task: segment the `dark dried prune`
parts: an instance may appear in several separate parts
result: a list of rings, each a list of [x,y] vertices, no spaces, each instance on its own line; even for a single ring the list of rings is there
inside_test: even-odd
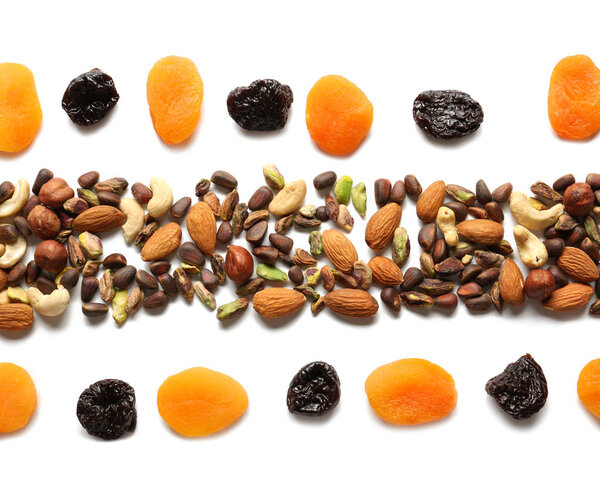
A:
[[[271,131],[281,129],[286,125],[289,109],[293,101],[293,94],[290,87],[272,79],[253,81],[248,87],[238,87],[231,91],[227,99],[228,112],[233,120],[241,127],[246,130],[257,131]]]
[[[463,92],[454,90],[433,90],[423,92],[415,99],[413,107],[413,117],[418,126],[427,134],[435,138],[446,139],[451,139],[465,136],[477,130],[483,121],[484,114],[481,105],[467,94]]]
[[[531,355],[526,354],[513,363],[509,364],[502,373],[488,381],[485,388],[487,393],[494,398],[499,406],[515,419],[526,419],[539,411],[545,404],[548,394],[547,381],[541,368]]]
[[[89,434],[107,440],[115,440],[124,434],[135,430],[137,419],[135,391],[128,383],[115,379],[105,379],[92,384],[81,393],[77,405],[77,416],[81,424]]]
[[[74,123],[81,126],[89,126],[97,123],[102,120],[111,109],[115,106],[119,99],[119,95],[115,87],[113,79],[107,74],[98,69],[94,69],[90,71],[80,75],[70,82],[63,96],[62,103],[62,107]]]
[[[333,366],[325,362],[317,361],[308,364],[299,370],[292,380],[289,387],[287,397],[287,406],[289,411],[294,414],[298,414],[310,416],[320,416],[326,414],[337,405],[340,399],[340,380]]]

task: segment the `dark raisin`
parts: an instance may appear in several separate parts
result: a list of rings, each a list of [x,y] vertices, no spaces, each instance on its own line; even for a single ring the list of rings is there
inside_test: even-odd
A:
[[[547,382],[541,368],[530,355],[526,354],[513,363],[509,364],[502,373],[488,381],[485,388],[487,393],[492,396],[503,410],[517,420],[527,418],[538,412],[545,404],[548,394]]]
[[[105,379],[92,384],[81,393],[77,405],[77,416],[81,424],[89,434],[107,440],[115,440],[124,434],[135,430],[137,419],[135,392],[129,384],[117,379]]]
[[[248,87],[238,87],[229,93],[227,100],[228,111],[232,119],[243,129],[254,131],[271,131],[281,129],[286,125],[289,109],[293,101],[293,94],[290,87],[272,79],[253,81]]]
[[[102,120],[111,109],[115,106],[119,99],[119,95],[115,87],[113,79],[108,75],[98,69],[94,69],[90,71],[80,75],[70,82],[63,96],[62,102],[62,106],[70,118],[76,125],[87,126],[95,124]]]
[[[289,387],[287,397],[287,406],[289,411],[294,414],[298,414],[310,416],[320,416],[326,414],[337,405],[340,399],[340,380],[333,366],[324,362],[317,361],[308,364],[299,370],[292,380]]]
[[[481,105],[464,92],[453,90],[436,90],[432,91],[425,91],[418,95],[414,102],[413,109],[413,117],[418,126],[427,134],[435,138],[450,139],[461,137],[472,133],[477,130],[483,121],[484,114]]]

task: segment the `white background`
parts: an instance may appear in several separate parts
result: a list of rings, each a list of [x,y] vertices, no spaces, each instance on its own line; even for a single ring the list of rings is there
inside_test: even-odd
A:
[[[180,300],[159,317],[140,313],[120,329],[109,319],[91,326],[80,313],[77,289],[67,315],[54,322],[38,318],[33,330],[20,339],[0,338],[0,361],[13,361],[30,371],[39,392],[39,407],[28,429],[0,438],[0,488],[3,493],[257,493],[301,493],[382,492],[435,493],[588,491],[597,484],[597,424],[579,404],[575,388],[579,370],[590,360],[600,356],[597,322],[584,312],[557,318],[532,305],[474,317],[461,306],[452,317],[434,311],[419,313],[404,309],[396,319],[383,307],[370,325],[351,325],[324,312],[314,320],[308,310],[283,325],[264,325],[251,308],[236,324],[224,326],[196,300],[190,307]],[[262,183],[261,166],[274,161],[288,180],[305,179],[309,185],[308,202],[322,202],[310,185],[315,174],[330,169],[367,183],[373,213],[372,181],[380,176],[395,180],[415,172],[424,186],[439,178],[473,188],[476,180],[484,177],[491,189],[508,180],[524,192],[536,180],[550,181],[570,171],[583,181],[587,172],[598,171],[598,138],[579,143],[561,141],[551,132],[546,113],[547,88],[553,66],[564,56],[584,52],[600,63],[597,2],[369,2],[170,2],[3,2],[0,60],[25,63],[34,73],[44,115],[42,128],[31,149],[15,157],[1,156],[2,180],[33,179],[42,165],[73,183],[81,173],[97,168],[105,179],[117,175],[147,183],[153,174],[169,181],[177,196],[193,195],[195,182],[220,168],[236,174],[244,201]],[[426,426],[407,428],[387,426],[370,411],[363,389],[365,378],[376,366],[405,357],[423,357],[444,366],[456,380],[459,396],[457,409],[448,419]],[[192,366],[206,366],[232,375],[249,391],[250,407],[243,419],[227,431],[210,438],[190,440],[177,436],[161,421],[156,408],[156,390],[167,376]],[[327,157],[310,142],[303,117],[306,93],[320,76],[339,73],[360,85],[375,106],[371,134],[358,151],[348,158]],[[203,116],[194,138],[184,146],[165,147],[153,131],[146,103],[145,77],[156,60],[171,53],[193,58],[205,82]],[[88,436],[76,421],[75,408],[79,393],[93,381],[110,377],[125,379],[137,390],[139,421],[136,433],[116,442],[98,441]],[[452,144],[432,142],[415,126],[411,113],[413,99],[421,90],[451,88],[468,92],[483,105],[486,120],[474,136]],[[242,133],[227,115],[225,101],[230,89],[267,76],[291,85],[296,99],[285,131],[261,136]],[[531,421],[516,424],[484,392],[485,381],[528,351],[543,367],[551,390],[546,407]],[[299,367],[317,358],[334,364],[342,380],[342,401],[334,413],[318,421],[292,417],[284,406],[287,384]],[[101,128],[84,130],[75,127],[60,108],[61,95],[71,78],[96,66],[113,76],[122,99]],[[410,264],[418,263],[417,225],[413,202],[406,201],[403,222],[414,240]],[[371,256],[362,240],[364,222],[358,219],[352,237],[364,259]],[[106,238],[105,253],[123,250],[120,233]],[[231,287],[218,290],[219,304],[232,299]],[[125,251],[132,263],[143,266],[134,249]],[[504,224],[511,242],[511,218]],[[298,247],[306,244],[305,236],[296,236]]]

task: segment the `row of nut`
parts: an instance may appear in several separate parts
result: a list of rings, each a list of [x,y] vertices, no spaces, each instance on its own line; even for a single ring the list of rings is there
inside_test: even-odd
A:
[[[402,307],[455,309],[460,297],[470,311],[501,310],[504,303],[519,306],[528,298],[539,300],[544,308],[555,311],[572,311],[586,306],[599,287],[598,272],[600,233],[596,218],[600,213],[600,174],[589,174],[584,182],[577,182],[573,175],[564,175],[550,185],[538,181],[531,186],[533,198],[505,183],[491,192],[483,180],[478,181],[474,192],[462,186],[436,181],[423,190],[415,176],[409,175],[393,184],[385,178],[374,182],[374,195],[378,209],[366,222],[365,243],[377,254],[367,262],[361,261],[349,236],[355,222],[349,204],[363,219],[367,212],[367,188],[346,175],[338,178],[334,172],[324,172],[313,179],[313,186],[325,196],[324,205],[305,204],[306,184],[301,180],[287,183],[274,164],[262,168],[266,184],[258,188],[245,204],[239,201],[238,182],[231,174],[221,170],[196,184],[197,203],[187,196],[175,201],[169,184],[158,178],[152,178],[149,187],[139,182],[131,185],[131,197],[122,197],[130,184],[120,177],[100,181],[99,172],[90,172],[79,177],[76,191],[46,168],[40,170],[31,188],[26,180],[0,185],[0,330],[25,330],[33,325],[33,311],[50,318],[64,312],[81,275],[82,313],[91,318],[111,313],[119,325],[142,307],[152,311],[160,310],[179,294],[189,302],[196,296],[223,321],[243,312],[252,300],[254,309],[264,318],[281,318],[297,312],[308,300],[315,315],[325,307],[348,317],[372,317],[380,306],[368,292],[374,282],[381,287],[381,301],[395,313]],[[406,195],[416,200],[416,214],[423,223],[419,232],[420,266],[402,270],[411,252],[407,230],[399,226]],[[105,256],[99,234],[122,228],[125,243],[137,246],[148,270],[135,268],[119,252]],[[522,264],[531,269],[525,278],[511,256],[514,248],[504,237],[502,205],[507,202],[515,220],[514,239]],[[214,291],[228,279],[237,284],[237,299],[217,307]],[[308,233],[308,249],[296,248],[288,233],[293,227]],[[22,262],[30,237],[38,238],[33,261]],[[182,242],[181,224],[184,220],[192,241]],[[243,233],[250,249],[231,243]],[[321,224],[331,220],[337,228],[320,231]],[[180,265],[171,272],[171,257],[176,253]],[[600,314],[600,301],[590,307],[591,314]],[[273,232],[268,234],[270,217],[276,218]],[[324,254],[332,264],[317,265]],[[224,257],[214,251],[219,246],[227,249]],[[281,283],[290,280],[294,289],[284,288]],[[212,186],[225,193],[220,199]],[[317,290],[319,285],[327,292],[323,297]],[[287,266],[287,272],[276,266],[276,262]]]

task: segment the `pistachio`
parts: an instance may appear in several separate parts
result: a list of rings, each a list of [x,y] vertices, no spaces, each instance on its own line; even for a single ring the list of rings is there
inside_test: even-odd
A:
[[[182,262],[180,266],[187,274],[196,275],[201,273],[201,268],[195,265],[187,264],[189,263]]]
[[[360,182],[352,188],[351,199],[352,197],[352,203],[355,209],[360,216],[364,218],[366,214],[367,208],[367,198],[366,187],[364,183]],[[388,198],[389,200],[389,193]]]
[[[344,175],[337,181],[334,187],[334,195],[338,203],[346,205],[349,203],[351,197],[351,193],[353,181],[351,177]]]
[[[330,266],[326,265],[321,268],[321,283],[324,289],[330,291],[334,289],[335,283],[335,278],[332,270]]]
[[[300,286],[295,286],[294,289],[304,295],[306,299],[313,302],[316,301],[320,298],[320,294],[311,286],[307,285],[298,285]]]
[[[312,229],[317,228],[321,225],[321,221],[315,218],[309,218],[299,213],[294,216],[294,225],[300,228]]]
[[[225,197],[221,206],[220,216],[223,221],[227,221],[231,220],[234,211],[239,202],[239,195],[237,189],[233,189]]]
[[[310,267],[305,270],[305,275],[308,286],[312,287],[316,286],[319,282],[320,278],[320,274],[321,270],[318,268],[314,267]]]
[[[401,307],[401,303],[400,298],[398,292],[395,288],[388,287],[381,290],[381,299],[384,304],[393,312],[398,313]]]
[[[446,184],[446,193],[455,200],[470,206],[474,204],[476,200],[476,195],[471,191],[461,186],[453,184]]]
[[[196,294],[202,303],[206,306],[212,311],[216,308],[216,300],[214,295],[206,288],[202,282],[197,281],[193,283],[193,289]]]
[[[86,257],[81,247],[79,241],[72,235],[67,238],[67,244],[68,254],[71,266],[77,269],[82,269],[86,262]]]
[[[334,268],[330,268],[334,278],[334,280],[344,287],[347,288],[356,289],[358,286],[357,282],[355,278],[349,275],[343,273]]]
[[[13,286],[6,289],[8,298],[12,303],[16,303],[31,304],[29,299],[28,294],[25,290],[18,286]]]
[[[231,223],[231,230],[234,236],[238,236],[244,229],[245,223],[249,215],[248,210],[248,205],[245,203],[238,203],[235,208],[232,216]]]
[[[548,185],[543,182],[539,181],[530,186],[531,192],[536,195],[553,202],[563,202],[563,196]]]
[[[97,236],[90,232],[81,232],[78,238],[79,243],[86,256],[90,259],[94,260],[98,258],[102,255],[103,251],[103,247],[101,239]]]
[[[394,233],[392,244],[392,258],[395,263],[401,268],[406,262],[410,254],[410,242],[407,230],[403,227],[398,227]]]
[[[371,286],[373,277],[371,269],[366,262],[362,261],[355,261],[353,267],[353,275],[357,283],[358,287],[364,290],[369,290]]]
[[[341,228],[347,232],[350,232],[352,229],[354,224],[354,220],[349,211],[349,210],[345,204],[340,204],[337,219],[336,217],[336,222]]]
[[[265,280],[261,277],[257,277],[248,280],[236,289],[236,294],[240,297],[246,297],[254,294],[264,289],[265,285]]]
[[[101,182],[97,182],[94,186],[97,191],[107,191],[118,194],[122,193],[127,189],[128,185],[128,181],[121,177],[115,177]]]
[[[193,288],[192,283],[188,275],[183,268],[179,267],[180,268],[175,269],[173,276],[176,285],[179,292],[186,301],[191,302],[193,298],[194,291]]]
[[[555,229],[560,232],[569,232],[573,230],[577,225],[579,225],[577,221],[569,214],[565,213],[565,214],[560,215],[554,226]]]
[[[301,206],[298,211],[300,215],[301,215],[309,219],[311,219],[315,217],[316,211],[316,205],[312,204],[304,204],[306,205]]]
[[[143,248],[148,239],[158,230],[159,226],[159,222],[151,222],[142,229],[136,236],[134,240],[134,244],[139,248]]]
[[[431,278],[425,278],[417,287],[415,290],[430,296],[435,297],[452,292],[454,289],[455,285],[453,282]]]
[[[490,250],[496,253],[500,254],[504,256],[507,256],[513,253],[513,249],[509,241],[503,239],[498,244],[494,246],[490,246]]]
[[[208,204],[214,215],[218,218],[221,216],[221,206],[219,198],[211,191],[209,191],[204,195],[202,200]]]
[[[137,285],[128,295],[125,306],[125,310],[128,315],[132,315],[136,313],[142,306],[145,298],[143,290]]]
[[[278,191],[284,188],[285,184],[285,181],[282,175],[274,164],[268,164],[263,167],[263,175],[268,186],[272,188],[273,190]]]
[[[236,316],[244,312],[247,308],[249,304],[248,299],[244,298],[240,298],[233,301],[220,306],[217,309],[217,319],[220,321],[224,321]]]
[[[313,316],[317,316],[325,307],[325,298],[323,297],[318,297],[320,298],[316,300],[311,303],[311,312]]]
[[[433,256],[429,253],[423,252],[420,256],[420,264],[421,270],[425,276],[429,277],[433,277],[435,274]]]
[[[99,287],[100,295],[102,299],[105,303],[110,303],[113,299],[115,295],[115,288],[113,284],[113,273],[111,269],[106,269],[103,274],[99,281]]]
[[[221,255],[217,254],[213,254],[211,257],[211,267],[214,274],[219,284],[220,283],[224,283],[226,279],[226,275],[224,265],[225,267],[225,260]]]
[[[91,207],[101,205],[97,194],[89,189],[82,188],[78,188],[77,193],[78,197],[84,200]]]
[[[272,265],[270,265],[263,263],[259,263],[256,268],[256,272],[258,276],[266,280],[277,281],[286,281],[288,278],[287,274],[278,268]]]
[[[321,232],[317,231],[312,231],[309,235],[308,241],[310,248],[310,252],[312,256],[316,256],[321,255],[323,251],[322,236]]]
[[[71,215],[76,216],[89,208],[89,206],[87,202],[81,198],[75,197],[67,200],[63,205],[64,210]]]
[[[90,276],[95,276],[98,272],[101,262],[100,260],[88,260],[85,264],[81,270],[81,274],[83,277]]]
[[[337,220],[339,213],[339,204],[333,195],[328,194],[325,199],[325,205],[328,211],[328,215],[330,219]]]
[[[128,294],[126,290],[117,290],[112,301],[112,316],[116,323],[119,325],[123,324],[126,320],[128,316],[126,309],[126,305],[128,297]]]
[[[419,292],[413,291],[406,292],[402,292],[398,295],[403,303],[410,307],[420,308],[424,308],[433,306],[434,302],[433,298],[425,294]]]
[[[274,227],[276,232],[281,235],[286,234],[291,228],[293,224],[294,220],[294,214],[290,214],[285,216],[284,216],[277,220]]]
[[[295,264],[303,266],[315,266],[317,263],[317,261],[310,253],[303,249],[297,248],[294,252],[293,259]]]
[[[461,258],[466,255],[471,254],[475,251],[475,246],[468,242],[464,241],[460,241],[458,244],[450,249],[449,254],[450,256],[454,256],[458,258]]]

